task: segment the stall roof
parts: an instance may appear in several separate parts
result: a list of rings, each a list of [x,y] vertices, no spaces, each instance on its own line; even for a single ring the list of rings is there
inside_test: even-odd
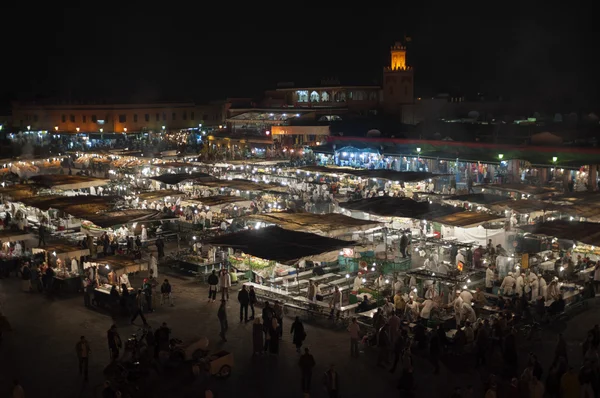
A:
[[[576,204],[571,206],[562,206],[561,212],[567,214],[585,218],[590,219],[597,219],[600,215],[600,206],[596,205],[586,204]]]
[[[347,167],[315,166],[306,166],[298,168],[301,170],[325,174],[345,174],[363,178],[369,178],[384,179],[393,181],[416,182],[438,177],[445,176],[448,174],[436,174],[427,172],[399,171],[383,169],[358,169]]]
[[[171,189],[162,190],[150,191],[141,192],[136,195],[140,201],[150,201],[162,199],[168,197],[177,197],[184,196],[186,192]]]
[[[596,246],[600,246],[600,223],[584,222],[573,222],[561,220],[555,220],[537,224],[521,226],[519,228],[526,232],[538,235],[543,235],[556,238],[577,241],[587,244]]]
[[[51,208],[63,211],[78,217],[82,214],[90,213],[94,213],[111,209],[116,202],[122,198],[115,196],[103,196],[83,195],[71,196],[50,195],[46,196],[39,196],[22,199],[21,202],[27,206],[35,207],[45,211]]]
[[[468,227],[475,227],[488,222],[497,221],[502,221],[506,218],[490,214],[481,212],[465,211],[461,212],[450,214],[432,219],[433,222],[437,222],[441,224],[457,227],[467,228]]]
[[[174,185],[179,184],[183,182],[199,180],[204,179],[215,179],[210,174],[199,172],[191,172],[189,173],[170,173],[159,175],[161,176],[150,177],[150,179],[169,185]]]
[[[186,201],[198,203],[204,206],[209,206],[209,207],[235,203],[242,202],[250,201],[251,200],[237,196],[218,195],[214,196],[189,200]]]
[[[485,277],[484,271],[478,270],[467,272],[460,273],[456,274],[449,274],[445,275],[439,274],[435,274],[434,272],[421,268],[407,271],[407,275],[415,276],[415,278],[421,279],[432,280],[443,283],[455,285],[456,284],[463,284],[471,279],[474,280]]]
[[[275,224],[287,230],[316,233],[319,234],[334,235],[347,232],[350,233],[356,230],[364,230],[372,228],[382,224],[376,221],[362,220],[335,213],[321,214],[317,214],[305,212],[300,213],[283,212],[279,213],[269,213],[252,215],[246,216],[246,219],[260,221]]]
[[[494,203],[503,202],[507,200],[506,196],[491,194],[480,193],[471,194],[457,195],[447,197],[444,199],[450,201],[454,201],[467,202],[477,204],[486,205]]]
[[[582,203],[591,204],[600,204],[600,192],[592,192],[585,191],[581,192],[572,192],[557,196],[554,196],[550,199],[554,202],[566,202],[576,204],[584,204]]]
[[[551,212],[556,211],[563,211],[573,206],[565,206],[537,200],[527,199],[529,200],[506,200],[502,202],[494,203],[489,206],[490,210],[498,212],[508,210],[512,210],[518,213],[523,214],[542,211],[547,211]]]
[[[243,179],[222,180],[208,181],[203,181],[198,183],[201,185],[213,188],[218,188],[225,187],[238,190],[245,191],[268,191],[273,190],[280,187],[280,185],[260,183],[256,183],[252,181]]]
[[[273,226],[254,230],[248,230],[236,233],[219,236],[209,240],[208,243],[217,246],[222,246],[236,248],[247,254],[264,259],[277,261],[281,263],[289,263],[302,258],[353,246],[355,242],[346,241],[337,239],[320,236],[315,234],[286,230],[277,226]]]
[[[360,211],[385,217],[399,217],[431,220],[451,214],[465,211],[464,209],[452,206],[443,206],[435,203],[423,202],[418,202],[408,198],[383,196],[385,197],[375,197],[348,202],[340,203],[340,207],[350,210]]]
[[[31,177],[30,180],[36,184],[45,188],[62,189],[60,190],[78,189],[102,186],[107,184],[111,180],[84,176],[51,174],[49,175],[39,175]]]
[[[159,163],[153,164],[153,166],[161,168],[193,168],[198,167],[198,166],[192,163],[176,161],[171,162]]]
[[[0,230],[0,242],[7,242],[26,241],[34,238],[33,234],[26,233],[22,231]]]
[[[17,184],[8,186],[0,188],[0,194],[10,198],[14,201],[20,201],[24,199],[33,197],[37,195],[34,190],[34,186],[26,184]]]
[[[96,214],[89,214],[81,217],[100,227],[105,228],[113,227],[113,226],[138,222],[150,222],[166,220],[175,218],[172,216],[168,216],[164,213],[154,210],[132,209],[126,210],[114,211]]]
[[[557,191],[553,188],[535,186],[524,184],[513,183],[511,184],[487,184],[479,185],[480,188],[500,191],[509,192],[515,192],[528,195],[532,195],[536,196],[541,195],[548,195]]]
[[[88,249],[83,249],[78,246],[70,244],[58,242],[53,243],[40,248],[32,248],[34,249],[43,250],[49,253],[55,253],[59,257],[60,254],[71,254],[77,257],[84,254],[76,255],[84,252],[90,253]]]

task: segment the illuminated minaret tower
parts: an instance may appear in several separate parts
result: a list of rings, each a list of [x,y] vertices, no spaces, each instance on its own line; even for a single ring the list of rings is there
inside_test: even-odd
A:
[[[385,67],[383,73],[383,102],[384,108],[387,113],[399,115],[401,114],[402,105],[411,104],[414,102],[414,77],[412,68],[406,65],[406,47],[398,42],[390,50],[391,61],[389,67]]]

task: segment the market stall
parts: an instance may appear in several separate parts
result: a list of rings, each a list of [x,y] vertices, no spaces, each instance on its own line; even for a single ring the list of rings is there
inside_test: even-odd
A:
[[[61,292],[74,293],[81,290],[81,276],[82,269],[80,266],[84,258],[90,254],[90,250],[75,246],[57,242],[42,248],[32,248],[32,253],[35,254],[43,253],[47,264],[55,269],[53,288]]]
[[[0,230],[0,275],[4,276],[14,271],[19,267],[20,263],[28,258],[28,254],[23,246],[20,242],[27,242],[33,239],[33,235],[21,231],[7,230]]]
[[[245,217],[248,221],[260,223],[276,225],[285,229],[289,230],[314,233],[323,236],[334,237],[347,236],[351,237],[360,231],[368,230],[382,225],[382,223],[376,221],[362,220],[335,213],[323,214],[317,214],[305,212],[279,212],[275,213],[270,213],[249,215]]]

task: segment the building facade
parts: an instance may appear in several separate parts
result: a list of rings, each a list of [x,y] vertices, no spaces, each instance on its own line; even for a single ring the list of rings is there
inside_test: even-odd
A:
[[[32,130],[41,131],[52,131],[64,133],[73,133],[77,132],[86,133],[102,132],[107,133],[131,133],[157,131],[170,131],[198,127],[202,125],[208,127],[222,125],[226,113],[224,104],[206,105],[199,105],[189,102],[180,103],[124,104],[48,104],[26,103],[13,103],[12,110],[12,129],[18,131]]]

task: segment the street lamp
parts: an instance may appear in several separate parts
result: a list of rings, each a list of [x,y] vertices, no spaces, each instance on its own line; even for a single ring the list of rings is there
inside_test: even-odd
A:
[[[123,129],[125,133],[127,132],[127,128],[125,128]]]
[[[100,133],[103,133],[103,129],[101,127],[99,130]]]
[[[79,132],[80,130],[79,126],[78,128],[77,126],[76,131]]]
[[[557,157],[553,157],[552,160],[555,164],[556,163],[558,159]]]
[[[501,161],[502,160],[504,156],[503,154],[499,154],[498,157]]]
[[[163,125],[162,128],[163,132],[166,128],[166,126]]]
[[[58,131],[59,127],[57,126],[54,127],[55,131]]]
[[[32,128],[31,127],[29,124],[27,127],[28,131]]]

